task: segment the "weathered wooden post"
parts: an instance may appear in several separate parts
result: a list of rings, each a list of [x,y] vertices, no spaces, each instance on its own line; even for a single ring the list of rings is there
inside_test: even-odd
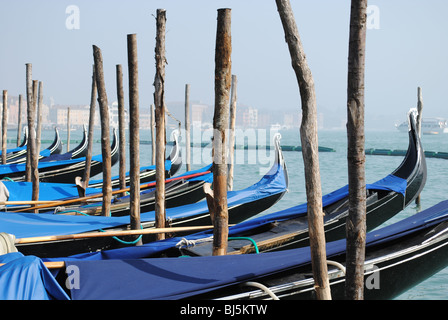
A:
[[[31,152],[30,148],[31,150],[30,140],[31,132],[29,131],[30,125],[29,120],[28,122],[29,116],[30,108],[32,108],[33,102],[33,92],[32,69],[32,64],[28,63],[30,64],[26,64],[26,84],[27,106],[27,118],[28,124],[27,122],[28,130],[27,144],[26,163],[26,168],[25,181],[30,182],[31,182],[31,157],[30,159]]]
[[[82,179],[82,183],[77,176],[76,180],[76,184],[78,188],[78,193],[80,197],[85,197],[85,191],[88,186],[90,177],[91,165],[92,154],[93,144],[94,124],[95,116],[96,95],[97,91],[95,71],[95,67],[93,66],[92,76],[91,95],[90,106],[89,121],[87,154],[86,157],[85,167]]]
[[[215,54],[215,106],[213,124],[214,129],[213,142],[213,208],[210,213],[214,214],[213,221],[214,228],[213,233],[213,255],[226,255],[228,242],[228,218],[227,195],[227,172],[226,149],[227,144],[226,131],[229,126],[229,101],[231,82],[231,9],[218,9],[216,41]]]
[[[417,94],[417,101],[418,99],[417,106],[418,113],[417,118],[417,131],[420,138],[421,136],[421,130],[422,116],[423,104],[422,91],[421,87],[418,87]],[[421,194],[419,194],[416,198],[415,202],[417,207],[420,208],[421,204]]]
[[[151,141],[152,153],[152,157],[151,164],[154,165],[155,165],[156,160],[156,146],[155,141],[156,137],[155,132],[155,115],[154,106],[152,103],[150,107],[151,119]]]
[[[127,37],[129,84],[129,115],[130,151],[130,221],[131,229],[137,230],[141,228],[140,215],[140,159],[139,145],[140,141],[139,134],[139,103],[138,80],[138,69],[137,46],[137,41],[136,34],[129,34]],[[141,238],[136,245],[141,245],[142,243]]]
[[[185,89],[185,132],[186,160],[186,171],[190,171],[191,169],[191,156],[190,135],[190,84],[186,84]]]
[[[36,149],[38,154],[40,153],[41,143],[42,120],[42,115],[43,95],[43,85],[42,81],[39,81],[38,94],[37,116],[37,120],[36,139]]]
[[[227,184],[228,190],[233,190],[233,184],[234,162],[234,156],[235,134],[236,108],[237,92],[237,75],[232,75],[231,97],[230,108],[230,117],[229,140],[229,152],[228,156],[229,158],[228,171]]]
[[[347,300],[362,300],[364,296],[364,271],[366,224],[366,199],[365,166],[364,106],[364,88],[366,29],[366,20],[367,0],[351,0],[351,7],[348,64],[347,107],[347,126],[348,148],[347,153],[349,189],[349,213],[346,225],[347,236],[346,263],[346,284],[345,291]]]
[[[18,122],[17,137],[17,141],[16,145],[19,146],[21,142],[22,117],[21,118],[22,112],[22,102],[23,97],[22,94],[19,94],[18,109]]]
[[[166,146],[165,117],[164,85],[165,79],[165,65],[166,61],[165,54],[165,43],[166,21],[166,10],[162,9],[157,9],[157,29],[155,53],[156,67],[156,71],[154,83],[155,90],[154,95],[156,130],[156,174],[155,209],[156,227],[161,228],[165,227],[166,214],[165,201],[165,152]],[[165,239],[165,234],[161,233],[156,236],[157,241]]]
[[[29,138],[28,143],[30,146],[29,153],[30,151],[30,170],[32,186],[32,201],[36,201],[39,200],[39,184],[38,161],[38,153],[36,149],[36,133],[35,126],[37,102],[38,81],[33,79],[32,84],[32,93],[33,91],[32,104],[28,108],[28,124]],[[37,209],[33,212],[38,213]]]
[[[6,164],[7,143],[7,117],[8,101],[7,103],[8,96],[8,92],[7,90],[3,90],[3,96],[2,125],[2,154],[1,158],[2,160],[2,164]]]
[[[319,166],[318,151],[317,118],[317,112],[314,82],[311,71],[308,65],[293,14],[289,0],[276,0],[277,7],[282,23],[285,34],[285,38],[289,48],[293,68],[295,72],[299,87],[301,97],[302,109],[302,120],[300,131],[302,150],[305,172],[308,218],[312,264],[315,287],[314,285],[318,300],[327,300],[331,299],[331,295],[328,277],[328,271],[326,257],[325,236],[323,222],[322,195]]]
[[[71,151],[70,150],[70,107],[68,107],[67,110],[67,119],[66,117],[67,121],[67,152]]]
[[[100,48],[94,45],[93,46],[93,51],[95,70],[96,83],[97,87],[101,122],[101,142],[103,169],[103,182],[102,191],[103,195],[102,210],[102,216],[110,216],[110,211],[112,196],[111,177],[111,156],[110,133],[109,126],[110,122],[109,117],[109,113],[107,97],[105,85],[103,67],[103,60]]]
[[[124,101],[123,78],[122,65],[116,65],[116,73],[117,91],[118,109],[119,131],[119,189],[123,189],[126,188],[126,148],[125,125],[125,112]],[[124,197],[125,193],[122,194]],[[130,134],[132,133],[130,130]]]

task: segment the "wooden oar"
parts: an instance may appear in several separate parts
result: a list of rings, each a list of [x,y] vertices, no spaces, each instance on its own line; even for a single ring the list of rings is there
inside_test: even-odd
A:
[[[49,207],[60,206],[80,202],[96,198],[102,197],[102,192],[97,194],[91,195],[89,196],[71,199],[53,202],[32,207],[16,210],[10,212],[20,212],[38,209],[51,208]],[[204,175],[209,173],[212,171],[207,171],[185,176],[178,177],[165,180],[165,183],[182,179],[187,179],[196,177]],[[155,186],[155,181],[147,184],[142,184],[140,187],[141,190]],[[130,189],[129,187],[122,189],[113,191],[112,194],[113,195],[129,191]]]
[[[43,262],[48,269],[57,269],[65,267],[65,261],[56,261],[52,262]],[[0,263],[0,267],[1,267],[7,263]]]
[[[93,232],[74,234],[65,235],[45,236],[35,237],[19,238],[15,240],[15,244],[24,244],[40,242],[44,242],[66,240],[70,240],[88,238],[92,238],[114,236],[142,235],[145,234],[170,233],[190,231],[197,231],[211,229],[214,227],[212,226],[193,226],[191,227],[181,227],[159,228],[152,228],[137,230],[105,231],[107,232]]]
[[[192,227],[182,227],[160,228],[137,230],[114,231],[91,233],[84,233],[68,235],[52,236],[37,237],[19,238],[15,240],[15,244],[24,244],[38,242],[43,242],[63,240],[77,239],[84,238],[103,237],[108,236],[123,236],[130,235],[151,234],[172,232],[195,231],[204,230],[213,228],[213,226],[194,226]],[[45,266],[50,269],[55,269],[65,267],[65,261],[54,261],[52,262],[44,262]],[[0,267],[6,264],[4,263],[0,263]]]

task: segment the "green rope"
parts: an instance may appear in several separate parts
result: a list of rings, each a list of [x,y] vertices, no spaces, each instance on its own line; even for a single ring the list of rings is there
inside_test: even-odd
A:
[[[12,179],[8,177],[5,177],[1,179],[4,180],[14,182],[14,180],[12,180]]]
[[[136,240],[132,241],[126,241],[122,240],[115,236],[111,237],[114,239],[119,242],[123,244],[132,245],[137,243],[142,237],[142,235],[139,235],[139,236]],[[57,214],[60,214],[72,212],[78,213],[87,216],[91,216],[87,214],[80,211],[74,210],[70,210],[68,211],[57,212]],[[103,232],[107,232],[105,230],[101,229],[99,229],[99,231]],[[142,225],[141,224],[141,229],[143,229]]]
[[[256,242],[252,239],[248,237],[229,237],[228,240],[246,240],[250,241],[254,245],[255,251],[258,255],[259,251],[259,250]]]

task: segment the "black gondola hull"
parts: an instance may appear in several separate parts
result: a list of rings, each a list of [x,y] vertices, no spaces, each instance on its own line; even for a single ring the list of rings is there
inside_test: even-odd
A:
[[[136,237],[123,237],[118,240],[111,237],[99,237],[92,238],[33,243],[31,244],[19,244],[16,246],[19,251],[25,255],[35,255],[39,257],[44,258],[67,256],[88,252],[119,248],[131,245]],[[282,197],[284,193],[279,193],[269,197],[256,201],[233,207],[228,209],[230,224],[238,223],[255,215],[270,207],[274,204]],[[206,213],[198,216],[170,220],[169,225],[176,227],[196,226],[205,225],[211,225],[210,213]],[[144,235],[142,239],[145,244],[156,240],[154,235]],[[143,228],[154,228],[154,222],[142,223]],[[183,233],[171,233],[170,237],[186,235]],[[107,229],[104,231],[113,231],[113,229]]]
[[[364,300],[389,300],[397,297],[437,273],[448,265],[448,235],[443,235],[424,244],[427,234],[431,235],[430,230],[425,230],[416,235],[412,235],[393,244],[376,248],[366,248],[364,283]],[[269,287],[279,299],[316,300],[312,271],[310,264],[295,269],[258,279],[257,281]],[[242,299],[264,299],[269,298],[266,294],[260,291],[252,291],[249,295],[247,287],[234,287],[207,295],[207,298]],[[345,300],[345,277],[342,271],[333,267],[329,267],[329,280],[332,300]],[[335,257],[329,257],[330,260],[345,264],[345,254]],[[198,295],[197,299],[206,298]]]
[[[277,141],[277,147],[276,161],[268,174],[269,178],[262,184],[257,184],[257,187],[264,189],[269,187],[272,183],[276,185],[276,189],[269,195],[263,195],[263,197],[259,197],[258,189],[247,192],[253,196],[245,200],[238,197],[238,192],[236,192],[237,203],[242,203],[235,205],[229,205],[228,210],[229,224],[235,224],[250,218],[271,207],[284,195],[287,190],[288,180],[287,169],[281,151],[279,141]],[[92,238],[78,239],[66,241],[61,241],[41,242],[29,244],[19,244],[16,246],[19,251],[26,255],[35,255],[42,258],[67,256],[82,253],[108,249],[118,248],[131,245],[135,237],[130,238],[125,238],[118,240],[111,237],[96,237]],[[193,203],[193,213],[189,213],[188,208],[180,208],[178,212],[186,213],[181,217],[169,218],[169,214],[167,212],[167,226],[178,227],[208,225],[212,224],[205,200],[196,207]],[[155,220],[141,223],[143,229],[155,227]],[[144,235],[142,239],[144,243],[155,241],[155,236],[151,235]],[[104,229],[108,231],[125,230],[129,227],[125,225],[116,228]],[[279,179],[284,179],[284,188],[278,188]],[[168,236],[180,236],[184,234],[176,233]],[[253,192],[258,195],[256,198],[252,193]],[[188,210],[184,212],[181,210]]]
[[[410,113],[409,120],[411,127],[409,134],[409,144],[407,153],[402,163],[392,174],[400,179],[406,179],[406,189],[404,195],[400,192],[377,189],[369,189],[369,194],[366,201],[366,220],[367,232],[374,229],[400,212],[416,199],[422,190],[426,182],[427,172],[425,157],[415,126],[415,117]],[[308,219],[306,215],[270,224],[264,229],[255,229],[244,234],[233,236],[240,236],[249,237],[257,243],[261,243],[259,251],[267,251],[282,250],[309,246]],[[348,195],[337,202],[323,208],[325,213],[324,220],[325,237],[327,242],[345,238],[346,234],[346,220],[348,216]],[[240,254],[253,252],[255,248],[243,240],[231,241],[228,247],[228,254]],[[204,243],[191,248],[182,249],[183,254],[195,256],[210,255],[210,243]]]

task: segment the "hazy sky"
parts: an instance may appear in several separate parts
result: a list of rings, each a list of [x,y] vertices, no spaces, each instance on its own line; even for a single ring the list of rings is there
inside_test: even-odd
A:
[[[238,103],[276,112],[300,107],[298,88],[280,20],[274,0],[167,0],[125,1],[95,0],[84,1],[38,0],[1,1],[0,38],[2,42],[0,53],[0,89],[7,89],[10,96],[25,92],[25,63],[33,63],[33,79],[43,81],[45,97],[53,97],[56,104],[88,104],[90,99],[91,74],[93,61],[92,44],[99,46],[103,55],[108,98],[110,103],[116,99],[115,78],[115,64],[122,64],[125,75],[125,93],[127,102],[127,62],[126,35],[132,33],[137,33],[139,68],[140,108],[147,107],[153,102],[154,54],[156,28],[155,17],[157,8],[167,9],[167,31],[166,42],[167,58],[165,91],[167,101],[183,101],[186,82],[191,84],[190,99],[213,105],[214,98],[214,56],[217,8],[232,8],[232,73],[238,76]],[[376,6],[375,16],[369,16],[375,24],[367,33],[366,78],[366,118],[380,120],[387,124],[405,120],[407,109],[416,106],[417,86],[423,87],[424,115],[448,117],[447,103],[448,81],[448,0],[371,0],[368,4]],[[318,107],[319,111],[346,114],[347,60],[350,0],[291,0],[296,20],[315,82]],[[65,13],[70,4],[79,8],[79,25],[72,29],[67,27],[73,12]]]

